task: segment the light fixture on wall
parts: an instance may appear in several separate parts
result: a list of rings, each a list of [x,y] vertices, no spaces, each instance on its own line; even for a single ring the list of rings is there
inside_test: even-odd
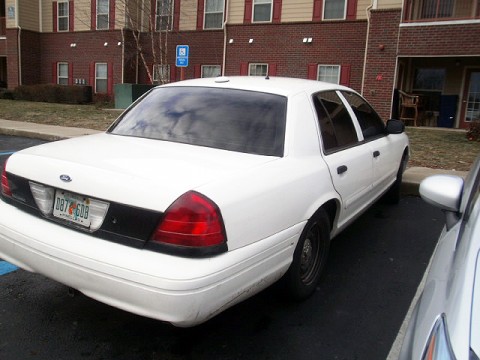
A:
[[[76,48],[77,44],[75,43],[71,43],[70,46],[72,48]]]
[[[234,39],[232,38],[229,39],[229,44],[232,44],[234,41]]]
[[[105,42],[104,45],[104,47],[107,47],[108,46],[108,42]]]
[[[249,39],[249,44],[252,44],[254,41],[254,39],[252,38]]]
[[[303,39],[303,43],[308,44],[312,43],[313,39],[312,37],[306,37],[304,38]]]
[[[123,45],[122,44],[122,42],[120,41],[116,44],[119,46]]]

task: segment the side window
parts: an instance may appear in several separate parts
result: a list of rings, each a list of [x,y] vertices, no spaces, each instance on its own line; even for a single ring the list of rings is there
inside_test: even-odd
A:
[[[333,90],[328,92],[322,92],[314,95],[314,103],[321,131],[322,140],[325,152],[328,153],[343,148],[355,145],[358,141],[356,131],[351,118],[343,103],[337,94]]]
[[[368,140],[380,137],[386,135],[384,122],[382,120],[372,107],[361,97],[354,93],[346,92],[342,92],[342,94],[350,105],[360,125],[365,140]]]

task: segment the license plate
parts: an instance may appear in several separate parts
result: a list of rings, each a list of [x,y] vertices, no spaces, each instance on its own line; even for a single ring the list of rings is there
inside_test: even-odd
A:
[[[55,200],[54,204],[53,215],[58,218],[69,221],[89,228],[91,221],[90,216],[90,198],[79,195],[70,193],[65,191],[57,190],[55,196]]]

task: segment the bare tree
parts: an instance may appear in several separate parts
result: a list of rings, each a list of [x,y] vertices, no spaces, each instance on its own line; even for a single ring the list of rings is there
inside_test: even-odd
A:
[[[149,0],[119,0],[116,5],[122,7],[125,14],[125,25],[122,29],[122,34],[124,42],[126,32],[130,33],[134,41],[134,46],[133,50],[144,68],[151,83],[156,83],[163,84],[169,82],[168,47],[169,34],[172,32],[173,20],[173,0],[156,0],[153,9]],[[153,65],[153,68],[149,67],[149,59]]]

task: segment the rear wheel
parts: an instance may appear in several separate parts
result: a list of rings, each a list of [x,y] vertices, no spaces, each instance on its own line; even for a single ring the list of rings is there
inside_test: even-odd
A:
[[[385,194],[384,199],[387,203],[393,204],[397,204],[400,202],[401,196],[401,189],[403,177],[403,174],[406,168],[408,160],[407,159],[406,155],[404,155],[400,164],[395,181],[390,188]]]
[[[301,235],[293,256],[293,261],[283,280],[287,291],[290,296],[295,299],[300,300],[307,298],[314,292],[318,283],[327,260],[330,243],[330,224],[328,216],[322,208],[307,223]]]

